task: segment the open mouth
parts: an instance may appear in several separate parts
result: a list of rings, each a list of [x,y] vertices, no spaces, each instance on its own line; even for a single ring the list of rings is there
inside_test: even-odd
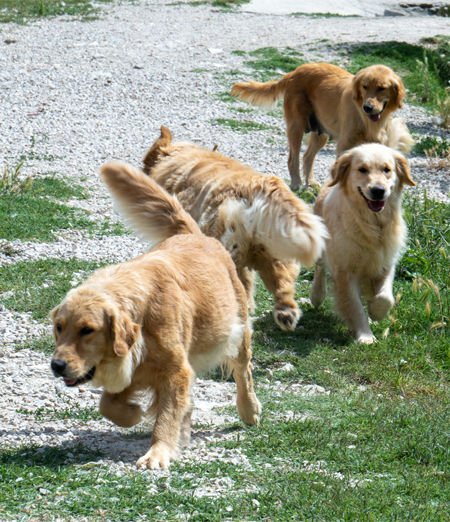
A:
[[[385,201],[372,201],[365,197],[360,187],[358,187],[358,190],[360,194],[366,202],[370,210],[377,213],[383,210],[384,207],[386,203]]]
[[[382,109],[379,113],[375,114],[367,114],[368,117],[370,121],[374,122],[378,122],[381,118],[381,115],[385,108],[387,102],[385,102]]]
[[[76,379],[71,379],[63,378],[64,383],[69,387],[78,386],[76,385],[82,384],[92,379],[95,373],[95,367],[92,367],[86,375],[80,378]]]

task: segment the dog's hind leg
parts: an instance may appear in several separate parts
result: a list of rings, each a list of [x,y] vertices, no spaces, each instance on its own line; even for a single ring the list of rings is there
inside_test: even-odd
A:
[[[299,114],[295,114],[286,119],[287,125],[287,136],[289,144],[289,155],[288,164],[291,180],[291,190],[295,191],[299,189],[301,185],[299,157],[302,143],[303,135],[306,129],[306,123],[305,118],[302,118]],[[286,110],[286,102],[285,104],[285,112]]]
[[[284,330],[294,330],[298,321],[301,317],[302,313],[294,299],[295,287],[295,281],[298,276],[300,269],[300,264],[293,262],[284,262],[273,258],[269,256],[260,256],[256,259],[255,267],[259,272],[260,276],[269,292],[273,294],[275,299],[273,314],[276,323]]]
[[[238,276],[244,287],[246,293],[248,305],[248,310],[250,314],[253,314],[255,309],[255,303],[253,294],[254,282],[254,271],[246,267],[240,267],[236,266],[237,270]]]
[[[314,161],[317,154],[326,144],[328,140],[328,134],[320,134],[320,135],[316,132],[309,132],[308,146],[303,156],[303,172],[306,186],[321,186],[315,179],[313,170],[314,166]]]
[[[369,315],[372,320],[379,321],[385,318],[394,305],[394,298],[392,293],[392,289],[395,270],[393,266],[386,275],[375,280],[371,283],[373,294],[367,296],[368,310]]]
[[[251,350],[251,329],[247,326],[241,343],[239,347],[238,355],[234,358],[229,357],[226,362],[232,371],[237,387],[237,407],[239,415],[243,422],[247,425],[254,425],[259,423],[259,416],[261,412],[261,405],[254,392],[251,371],[252,367],[251,362],[252,351]]]
[[[311,302],[315,308],[317,308],[322,305],[326,297],[327,292],[326,269],[324,265],[324,258],[317,260],[315,267],[313,283],[310,292],[310,298]]]

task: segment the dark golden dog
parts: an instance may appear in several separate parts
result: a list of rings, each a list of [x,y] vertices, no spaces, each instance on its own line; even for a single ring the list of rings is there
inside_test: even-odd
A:
[[[76,386],[87,381],[104,388],[100,406],[101,413],[119,426],[130,427],[140,422],[143,412],[137,400],[142,392],[151,391],[153,398],[147,412],[156,418],[149,452],[138,460],[137,466],[152,469],[165,468],[177,455],[178,449],[189,442],[192,409],[191,390],[197,371],[223,363],[233,371],[237,387],[237,407],[242,420],[248,425],[257,424],[261,406],[254,393],[251,374],[251,330],[248,318],[246,295],[230,256],[219,242],[202,234],[194,220],[184,211],[179,203],[147,176],[124,164],[115,163],[102,167],[102,176],[125,217],[156,249],[125,263],[99,270],[79,287],[70,291],[62,302],[51,313],[56,344],[51,367],[56,376],[62,377],[67,386]]]
[[[273,81],[261,84],[256,82],[236,84],[232,89],[231,94],[260,107],[270,108],[276,105],[279,98],[284,97],[284,115],[286,122],[290,153],[288,163],[293,190],[297,190],[301,184],[299,169],[299,155],[304,133],[310,133],[308,145],[303,157],[304,180],[306,185],[318,185],[313,174],[314,159],[318,151],[324,147],[329,138],[337,140],[337,151],[338,157],[345,151],[361,144],[374,142],[387,144],[390,116],[401,107],[405,92],[402,81],[390,68],[380,65],[373,66],[360,70],[355,76],[334,65],[323,63],[302,65],[278,81]],[[397,137],[397,148],[404,153],[408,153],[413,141],[404,125],[402,140]]]

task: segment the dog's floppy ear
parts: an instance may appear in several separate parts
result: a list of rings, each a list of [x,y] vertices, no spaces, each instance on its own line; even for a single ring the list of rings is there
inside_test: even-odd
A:
[[[411,177],[411,172],[409,163],[405,157],[397,151],[394,155],[396,165],[396,169],[397,175],[401,183],[410,186],[415,186],[416,184]]]
[[[361,87],[362,75],[360,70],[354,77],[352,83],[352,98],[354,101],[358,101],[362,98],[361,91]]]
[[[54,308],[53,308],[49,314],[49,318],[54,322],[59,311],[60,307],[60,305],[58,305]]]
[[[335,161],[332,167],[330,172],[332,180],[329,186],[333,186],[339,183],[343,186],[345,185],[349,175],[351,167],[353,156],[353,152],[347,152],[346,154],[342,155],[339,159]]]
[[[392,101],[393,104],[400,110],[403,106],[403,98],[404,98],[406,94],[406,90],[402,81],[397,75],[393,75],[393,77],[391,80],[391,85],[396,97]]]
[[[143,170],[145,174],[150,175],[152,169],[156,164],[164,153],[163,147],[169,146],[172,142],[173,138],[171,133],[169,129],[162,125],[160,137],[155,141],[150,149],[147,153],[143,160],[144,166]]]
[[[115,313],[110,316],[110,327],[114,352],[119,356],[126,356],[131,348],[138,338],[140,327],[123,314],[119,313]]]

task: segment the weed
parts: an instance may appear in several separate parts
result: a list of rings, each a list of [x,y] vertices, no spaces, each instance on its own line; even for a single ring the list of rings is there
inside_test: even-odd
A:
[[[450,148],[450,143],[444,138],[439,138],[435,136],[427,136],[416,140],[413,150],[416,153],[425,156],[432,151],[436,155],[442,157],[446,156]]]
[[[21,178],[20,175],[21,169],[23,165],[23,161],[14,168],[5,167],[3,174],[0,178],[0,195],[3,196],[17,192],[26,193],[31,189],[32,181],[29,175],[26,179]]]
[[[33,411],[25,409],[19,409],[15,411],[21,415],[33,416],[35,421],[42,422],[70,419],[79,420],[85,422],[102,419],[103,417],[96,407],[81,407],[79,403],[76,401],[65,398],[59,395],[60,400],[61,400],[68,405],[64,407],[59,406],[52,408],[40,407]]]
[[[283,74],[294,71],[298,67],[306,62],[303,59],[299,58],[303,54],[292,48],[288,47],[281,51],[273,47],[265,47],[248,53],[248,56],[257,59],[248,60],[244,62],[245,65],[258,73],[258,79],[261,81],[267,81],[275,77],[279,77],[279,74]]]
[[[447,87],[442,95],[436,94],[436,102],[438,106],[438,111],[435,111],[439,114],[440,120],[440,125],[445,128],[450,128],[450,102],[449,87]]]
[[[428,168],[436,170],[449,170],[450,166],[450,150],[448,150],[442,154],[438,152],[438,147],[435,147],[425,152],[428,162]]]

